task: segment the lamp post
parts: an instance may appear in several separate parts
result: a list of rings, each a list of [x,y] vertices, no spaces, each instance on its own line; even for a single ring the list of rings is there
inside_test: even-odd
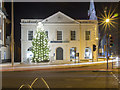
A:
[[[11,30],[11,55],[12,67],[14,66],[14,10],[13,6],[14,8],[13,3],[14,5],[13,1],[14,0],[12,0],[11,4],[12,2],[12,13],[11,14],[12,18],[12,22],[11,25],[12,23]]]
[[[103,25],[103,29],[105,26],[105,31],[107,31],[103,34],[106,35],[106,43],[105,47],[106,45],[107,57],[107,70],[108,68],[108,47],[109,47],[108,43],[109,33],[108,34],[109,29],[108,31],[109,27],[111,27],[115,28],[114,24],[118,24],[116,21],[117,18],[115,17],[118,17],[118,13],[115,13],[115,12],[117,8],[117,6],[113,11],[112,8],[107,11],[107,7],[105,7],[104,14],[104,16],[101,12],[100,15],[101,13],[101,17],[98,17],[100,21],[99,27],[101,25]],[[105,52],[105,51],[104,50],[104,52]]]
[[[106,40],[107,46],[106,44],[107,48],[106,47],[107,50],[107,70],[108,68],[108,40],[109,36],[108,33],[108,29],[107,27],[106,34]],[[106,23],[107,24],[108,24],[110,20],[108,17],[105,21]]]

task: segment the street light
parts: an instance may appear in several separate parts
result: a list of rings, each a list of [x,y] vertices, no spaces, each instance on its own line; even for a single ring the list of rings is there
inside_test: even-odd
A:
[[[107,10],[107,7],[105,7],[104,14],[100,13],[100,16],[102,16],[97,18],[101,21],[99,21],[99,26],[103,25],[102,26],[102,30],[104,28],[106,32],[103,34],[106,35],[106,41],[107,45],[106,43],[107,49],[106,47],[107,51],[106,49],[107,53],[107,70],[108,68],[108,45],[109,47],[108,42],[109,35],[107,34],[109,34],[109,30],[108,29],[112,28],[110,27],[116,28],[115,25],[116,24],[119,24],[117,23],[116,23],[116,19],[118,19],[118,13],[115,13],[117,8],[117,5],[113,10],[111,6],[109,10]]]
[[[111,19],[106,19],[106,23],[108,23],[110,20]]]
[[[108,34],[108,30],[106,30],[106,34],[107,46],[107,70],[108,68],[108,41],[109,35]],[[107,25],[109,23],[110,19],[107,18],[105,21]]]

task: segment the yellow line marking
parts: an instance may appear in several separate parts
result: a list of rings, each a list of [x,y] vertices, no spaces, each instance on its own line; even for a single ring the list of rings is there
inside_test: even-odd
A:
[[[20,90],[24,85],[25,87],[24,83],[23,86],[22,84],[18,90]]]
[[[34,90],[31,88],[33,87],[28,84],[28,88],[30,88],[30,90]]]
[[[31,87],[32,87],[34,83],[39,79],[37,78],[32,82]]]
[[[43,82],[44,82],[48,89],[49,90],[50,90],[50,88],[46,81],[42,78],[41,78]]]
[[[37,77],[32,83],[31,85],[27,84],[28,85],[22,84],[18,90],[21,90],[19,89],[23,88],[23,86],[25,86],[32,90],[33,90],[32,87],[34,83],[39,79]]]

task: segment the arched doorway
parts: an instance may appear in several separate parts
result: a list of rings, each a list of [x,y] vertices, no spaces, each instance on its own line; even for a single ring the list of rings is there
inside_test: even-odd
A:
[[[27,62],[30,62],[31,58],[32,60],[33,55],[32,51],[32,47],[29,47],[27,50]]]
[[[85,59],[92,59],[92,53],[91,48],[87,47],[85,49]]]
[[[56,50],[56,60],[63,60],[63,49],[60,47],[59,46]]]

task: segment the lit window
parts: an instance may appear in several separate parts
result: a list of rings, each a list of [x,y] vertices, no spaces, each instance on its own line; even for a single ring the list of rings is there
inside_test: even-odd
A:
[[[70,59],[75,59],[76,49],[76,47],[72,47],[70,50]]]
[[[62,31],[57,31],[57,40],[62,40]]]
[[[90,31],[86,31],[85,34],[85,36],[86,40],[90,40]]]
[[[76,40],[76,32],[75,31],[71,31],[71,40]]]
[[[0,17],[0,24],[1,26],[1,22],[2,18],[1,20],[1,14]]]
[[[28,40],[32,40],[33,38],[33,31],[28,31]]]

